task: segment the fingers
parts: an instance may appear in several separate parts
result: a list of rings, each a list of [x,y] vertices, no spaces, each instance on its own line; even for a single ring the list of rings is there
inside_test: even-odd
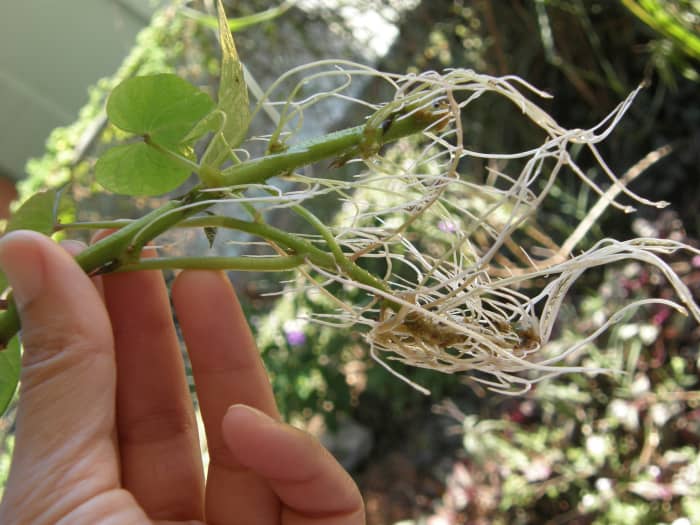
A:
[[[279,502],[264,480],[240,465],[225,443],[221,428],[221,422],[229,406],[238,402],[255,407],[277,419],[278,414],[268,379],[253,339],[232,287],[224,274],[216,272],[186,271],[180,274],[173,285],[172,296],[191,360],[197,392],[206,431],[210,457],[206,499],[206,515],[209,522],[216,524],[278,524]]]
[[[142,271],[125,274],[114,274],[102,276],[106,304],[111,318],[116,349],[117,377],[117,428],[121,459],[122,485],[131,492],[150,518],[156,520],[202,520],[204,511],[204,485],[200,451],[192,402],[189,393],[179,344],[174,327],[167,290],[161,272]]]
[[[363,505],[359,491],[350,477],[323,446],[308,434],[279,422],[260,412],[242,405],[235,405],[228,410],[223,420],[222,429],[225,442],[236,460],[265,479],[282,502],[281,523],[285,525],[360,525],[365,523]]]
[[[7,484],[14,490],[29,490],[32,499],[46,498],[46,506],[62,493],[55,487],[66,488],[75,476],[89,487],[88,479],[100,478],[102,488],[118,484],[117,460],[111,439],[114,419],[115,368],[110,323],[102,301],[94,285],[66,251],[49,239],[37,233],[21,231],[8,234],[0,242],[0,264],[12,285],[22,324],[21,338],[24,345],[20,398],[17,417],[16,444],[11,477],[23,481]],[[90,461],[100,462],[105,467],[98,471],[89,465]],[[66,498],[61,504],[69,504]]]

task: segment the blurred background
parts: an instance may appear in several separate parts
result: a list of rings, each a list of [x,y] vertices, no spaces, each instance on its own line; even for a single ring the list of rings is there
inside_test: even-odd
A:
[[[467,377],[404,369],[399,371],[432,391],[426,398],[372,362],[359,336],[299,321],[299,314],[333,308],[318,297],[301,294],[270,297],[266,293],[281,291],[283,276],[237,274],[233,278],[255,330],[283,413],[290,420],[318,434],[353,474],[365,497],[369,524],[659,524],[688,525],[700,523],[700,362],[700,329],[661,305],[636,313],[578,354],[573,364],[621,369],[627,373],[613,376],[568,375],[542,383],[522,397],[508,397],[486,391]],[[630,186],[640,195],[672,203],[663,210],[641,207],[631,215],[608,209],[579,247],[583,250],[602,237],[660,236],[697,246],[700,224],[700,3],[696,0],[298,0],[290,3],[244,0],[226,3],[239,53],[252,77],[264,88],[287,69],[314,60],[341,57],[399,73],[460,67],[494,75],[515,74],[555,96],[542,104],[563,126],[587,128],[602,120],[638,83],[648,83],[622,122],[600,149],[614,172],[643,171]],[[131,0],[24,1],[0,5],[0,112],[6,125],[0,132],[0,213],[6,213],[11,200],[70,180],[78,219],[137,216],[162,202],[157,199],[127,199],[96,193],[91,170],[97,155],[115,138],[102,109],[108,92],[121,80],[140,73],[175,71],[215,94],[218,69],[218,45],[210,25],[213,1],[139,3]],[[610,311],[632,299],[673,295],[660,273],[634,263],[587,273],[563,309],[553,347],[571,344],[597,327]],[[486,103],[471,107],[465,134],[470,150],[513,151],[528,146],[530,128],[520,129],[512,109]],[[560,179],[536,225],[556,243],[562,243],[585,216],[597,197],[574,176]],[[341,104],[309,115],[301,135],[316,135],[361,122]],[[669,261],[698,298],[700,287],[700,257]],[[0,423],[0,484],[5,482],[12,446],[12,411]],[[353,95],[378,102],[392,95],[369,79],[353,84]],[[352,300],[353,290],[339,288],[331,293]],[[334,210],[320,208],[317,212],[332,222]],[[593,169],[587,175],[603,184],[604,176]],[[269,123],[261,122],[255,133],[269,132]]]

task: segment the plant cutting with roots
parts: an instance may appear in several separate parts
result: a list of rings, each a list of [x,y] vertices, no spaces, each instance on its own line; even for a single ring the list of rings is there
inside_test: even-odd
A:
[[[643,205],[665,206],[633,194],[627,187],[631,176],[616,177],[596,148],[614,130],[641,86],[591,129],[565,129],[532,100],[550,97],[516,76],[494,77],[460,69],[404,75],[384,73],[366,66],[342,60],[316,62],[290,70],[264,92],[244,71],[219,1],[219,33],[223,55],[217,103],[198,88],[170,73],[124,80],[111,94],[106,108],[111,125],[130,135],[127,141],[108,150],[95,165],[95,180],[108,190],[137,197],[175,192],[195,173],[199,183],[140,219],[60,224],[55,217],[59,192],[53,189],[30,197],[9,222],[8,229],[31,228],[45,233],[107,227],[117,230],[76,257],[89,275],[145,269],[192,268],[250,271],[296,271],[296,287],[328,296],[337,306],[335,313],[310,314],[313,321],[343,328],[360,327],[373,357],[394,374],[410,382],[391,367],[392,360],[445,373],[471,372],[476,380],[501,393],[522,393],[541,380],[561,373],[605,371],[567,365],[568,359],[637,307],[665,304],[700,321],[700,307],[664,257],[680,250],[692,257],[700,251],[669,239],[640,238],[623,241],[604,239],[574,256],[575,246],[607,205],[630,212],[617,198],[621,194]],[[568,348],[551,352],[547,346],[567,292],[586,270],[631,259],[659,268],[677,293],[677,300],[647,299],[630,302]],[[471,104],[483,97],[506,99],[543,139],[527,151],[501,153],[472,151],[465,141],[464,127]],[[571,172],[600,197],[581,226],[560,247],[535,225],[538,211],[562,174]],[[140,258],[144,249],[155,250],[158,237],[170,229],[203,229],[210,239],[221,229],[234,229],[265,245],[267,253],[231,257],[199,255]],[[368,116],[355,126],[302,142],[293,141],[313,106],[340,101],[354,105]],[[374,104],[349,95],[354,78],[378,78],[394,91],[393,99]],[[19,356],[17,312],[9,292],[0,316],[0,343]],[[331,226],[311,212],[310,199],[335,199],[341,211]],[[608,180],[604,189],[591,178],[572,152],[585,149]],[[291,232],[266,222],[281,211],[300,217],[305,233]],[[267,136],[247,137],[252,117],[271,118],[275,127]],[[335,298],[327,289],[334,283],[362,291],[353,305]],[[348,178],[339,177],[337,168],[348,163],[361,163],[363,169]],[[489,166],[483,176],[468,172],[475,159]],[[5,360],[0,363],[5,379],[18,377]],[[262,142],[266,150],[258,156],[248,153]],[[249,110],[248,90],[257,101]],[[218,214],[223,205],[236,213]]]

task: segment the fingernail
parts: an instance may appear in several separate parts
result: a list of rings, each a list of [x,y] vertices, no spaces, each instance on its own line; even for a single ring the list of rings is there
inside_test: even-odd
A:
[[[236,418],[246,420],[256,419],[259,422],[266,421],[264,422],[275,423],[274,419],[265,413],[257,409],[247,405],[241,404],[237,404],[230,406],[227,410],[227,415],[232,415]]]
[[[12,232],[0,239],[0,267],[5,274],[12,288],[15,302],[20,310],[25,305],[40,294],[43,281],[43,266],[40,258],[33,248],[33,235],[25,232]]]
[[[75,240],[65,240],[60,242],[61,247],[65,250],[72,256],[74,257],[84,250],[86,246],[83,242]]]

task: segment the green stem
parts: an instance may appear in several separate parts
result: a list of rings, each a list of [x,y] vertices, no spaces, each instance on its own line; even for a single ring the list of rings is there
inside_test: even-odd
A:
[[[303,207],[297,205],[292,206],[292,210],[299,215],[317,230],[327,244],[333,255],[336,265],[346,271],[352,263],[345,255],[336,240],[333,234],[320,219]]]
[[[148,135],[144,135],[144,142],[149,146],[153,148],[165,156],[178,162],[181,166],[196,173],[200,171],[200,166],[196,163],[177,153],[155,142]]]
[[[250,26],[274,19],[287,11],[295,3],[291,1],[286,1],[280,5],[266,10],[249,15],[228,19],[228,24],[231,31],[234,32],[242,30]],[[185,15],[204,25],[216,30],[218,27],[218,21],[216,17],[209,15],[188,7],[181,7],[180,11]]]
[[[321,220],[304,208],[300,206],[294,206],[292,209],[310,223],[321,235],[329,246],[336,264],[343,272],[354,280],[383,291],[390,291],[386,283],[358,265],[347,257],[331,232]]]
[[[362,125],[331,133],[291,147],[284,152],[265,156],[257,159],[249,160],[233,166],[223,171],[222,178],[223,185],[232,186],[263,182],[269,178],[324,159],[341,157],[345,155],[355,153],[360,154],[359,148],[366,139],[365,133],[366,125]],[[395,120],[386,132],[379,139],[379,146],[422,131],[432,123],[443,117],[443,114],[428,115],[416,113]]]
[[[181,213],[172,213],[182,205],[182,201],[174,200],[123,227],[109,236],[90,246],[76,256],[76,260],[87,273],[96,271],[113,261],[118,261],[128,247],[135,235],[144,228],[155,222],[162,216],[172,214],[171,224],[178,222],[184,218]]]
[[[218,216],[192,218],[180,223],[178,227],[220,227],[237,230],[255,235],[264,239],[272,241],[282,246],[292,250],[294,254],[308,257],[310,261],[320,266],[331,269],[335,266],[334,257],[315,246],[310,242],[297,236],[263,223],[244,221],[229,217]]]
[[[154,237],[185,219],[189,215],[201,211],[202,207],[190,207],[183,210],[178,208],[197,200],[203,200],[202,194],[193,194],[181,200],[174,200],[119,229],[109,236],[90,246],[76,256],[76,260],[86,273],[100,272],[105,269],[110,270],[119,266],[124,258],[128,253],[129,246],[134,236],[146,228],[149,232]],[[19,316],[13,301],[9,301],[7,310],[0,312],[0,349],[4,348],[20,328]],[[159,220],[162,216],[165,220]]]
[[[692,32],[687,28],[678,20],[674,19],[669,10],[665,8],[664,3],[658,0],[644,0],[637,2],[633,0],[621,0],[624,6],[643,22],[662,35],[671,39],[688,55],[695,58],[700,58],[700,37]]]
[[[189,228],[208,227],[232,229],[252,234],[264,239],[272,241],[291,250],[296,254],[307,256],[314,263],[330,269],[335,266],[335,260],[332,256],[315,246],[310,242],[280,229],[258,222],[250,222],[224,216],[203,216],[187,219],[177,224],[176,228]],[[61,224],[55,227],[56,231],[72,229],[121,229],[135,221],[128,219],[122,220],[85,222]],[[135,238],[131,244],[135,244]]]
[[[117,220],[103,221],[91,221],[57,224],[53,227],[55,232],[69,230],[116,229],[120,229],[129,224],[133,223],[135,220],[127,219],[115,219]]]
[[[252,257],[226,257],[222,256],[202,257],[169,257],[145,259],[135,263],[129,263],[118,268],[116,272],[143,270],[184,269],[215,270],[258,271],[281,271],[293,269],[303,264],[306,260],[301,256],[288,256]]]
[[[77,256],[76,260],[87,273],[111,271],[126,263],[132,264],[133,253],[139,253],[143,245],[165,231],[181,222],[186,218],[207,208],[210,204],[182,207],[213,196],[192,192],[182,200],[174,200],[138,219],[127,224],[108,237],[89,247]],[[362,145],[366,146],[367,137],[365,133],[367,126],[363,125],[329,134],[292,147],[285,152],[243,162],[227,169],[221,175],[222,185],[232,186],[251,183],[263,182],[269,178],[326,158],[335,158],[362,154]],[[415,113],[410,115],[390,120],[389,127],[376,138],[378,146],[421,131],[443,116],[440,112],[433,115]],[[378,289],[386,289],[383,282],[345,257],[341,252],[335,254],[334,262],[340,264],[349,277]],[[20,327],[19,317],[13,301],[9,301],[7,309],[0,313],[0,349],[4,348]],[[201,169],[197,164],[153,142],[145,136],[146,143],[196,172]],[[292,238],[288,236],[286,246],[295,249],[289,242]],[[303,253],[322,257],[311,250]],[[328,268],[328,258],[324,262],[321,266]]]
[[[183,220],[188,217],[206,209],[214,204],[214,201],[218,195],[217,193],[201,193],[196,190],[199,188],[194,188],[179,204],[177,208],[154,217],[153,220],[145,224],[139,229],[135,231],[128,246],[122,263],[133,263],[139,260],[141,251],[146,244],[163,232],[175,226]],[[198,204],[199,201],[205,201]]]

